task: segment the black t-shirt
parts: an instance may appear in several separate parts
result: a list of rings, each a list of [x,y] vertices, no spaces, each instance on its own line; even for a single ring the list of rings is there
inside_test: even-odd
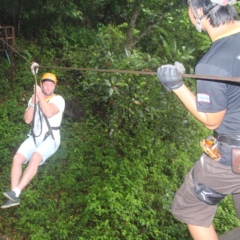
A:
[[[210,80],[203,80],[197,79],[197,96],[196,100],[197,110],[200,112],[213,113],[225,110],[226,108],[226,114],[220,126],[216,130],[219,134],[232,135],[240,135],[240,83]],[[195,73],[204,75],[213,76],[240,77],[240,33],[235,33],[235,34],[225,37],[213,42],[209,50],[198,63],[196,67]]]

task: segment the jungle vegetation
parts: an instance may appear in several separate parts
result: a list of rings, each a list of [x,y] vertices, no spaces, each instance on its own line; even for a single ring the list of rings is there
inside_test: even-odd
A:
[[[187,173],[202,153],[199,141],[212,133],[194,119],[173,93],[169,93],[159,84],[156,75],[133,74],[116,72],[83,71],[77,68],[111,69],[155,72],[160,65],[178,61],[184,64],[187,73],[194,73],[194,66],[211,44],[208,36],[197,32],[188,19],[186,1],[128,0],[60,0],[0,0],[0,26],[14,26],[16,39],[16,44],[12,47],[3,48],[1,41],[0,64],[0,184],[1,193],[9,189],[12,158],[20,143],[27,137],[30,127],[23,122],[23,113],[33,92],[34,78],[30,70],[31,62],[36,61],[40,66],[37,78],[47,71],[55,73],[59,81],[55,93],[62,95],[67,102],[61,129],[62,143],[58,152],[39,168],[38,174],[22,193],[20,206],[0,211],[0,235],[1,239],[34,240],[185,240],[191,239],[185,225],[177,221],[171,214],[171,204],[175,193]],[[229,195],[219,205],[214,225],[219,235],[239,225],[231,198]],[[195,92],[195,79],[184,79],[185,83]],[[0,199],[3,204],[6,198],[0,194]],[[14,57],[9,61],[10,54]]]

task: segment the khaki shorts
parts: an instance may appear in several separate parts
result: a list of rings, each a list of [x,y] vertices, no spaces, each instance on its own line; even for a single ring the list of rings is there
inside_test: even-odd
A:
[[[192,179],[192,171],[194,167],[194,177],[198,183],[202,183],[220,193],[225,194],[233,194],[233,197],[238,217],[240,218],[240,174],[234,174],[231,169],[231,166],[226,166],[215,161],[203,154],[185,178],[185,181],[176,194],[172,206],[172,212],[175,217],[179,220],[187,224],[204,227],[209,227],[212,223],[217,209],[217,205],[209,205],[203,202],[196,197],[194,191],[194,185]]]

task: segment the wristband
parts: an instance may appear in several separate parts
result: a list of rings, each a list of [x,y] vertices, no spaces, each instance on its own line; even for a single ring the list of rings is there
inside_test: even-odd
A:
[[[29,103],[29,107],[30,106],[34,107],[35,105],[31,103]]]

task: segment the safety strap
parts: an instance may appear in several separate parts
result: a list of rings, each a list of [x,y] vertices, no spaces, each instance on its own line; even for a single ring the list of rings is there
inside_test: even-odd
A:
[[[48,134],[53,138],[54,142],[55,140],[52,130],[54,129],[50,126],[50,124],[47,117],[43,114],[44,118],[49,130],[48,131],[45,136],[44,139],[45,141],[45,137],[49,136],[48,135]],[[58,128],[59,130],[59,127]]]
[[[38,105],[39,106],[38,111],[39,109],[39,116],[40,116],[40,111],[41,111],[46,123],[48,128],[48,133],[47,131],[44,137],[43,142],[49,135],[53,138],[54,142],[55,140],[52,130],[59,130],[60,127],[51,127],[48,119],[45,115],[40,109],[40,106]],[[34,140],[35,146],[36,144],[36,137],[37,137],[34,132],[34,125],[35,115],[37,110],[36,107],[36,103],[34,106],[34,110],[33,123],[31,127],[31,134]],[[53,95],[47,98],[46,101],[49,102],[52,97],[56,96],[54,93]],[[42,122],[40,117],[39,117],[40,121],[41,125],[41,131],[39,135],[37,136],[40,136],[42,132]],[[35,96],[36,98],[36,93]]]
[[[54,130],[58,130],[61,128],[59,127],[51,127],[50,131],[49,129],[48,132],[47,131],[44,137],[43,141],[46,140],[47,137],[51,135],[53,129]]]
[[[31,70],[34,76],[35,83],[34,92],[34,103],[36,103],[36,96],[37,80],[37,76],[39,65],[35,62],[33,62],[31,66]],[[36,136],[34,132],[35,116],[36,116],[37,106],[38,105],[34,104],[34,110],[32,122],[31,127],[31,134],[33,137],[35,145],[36,145],[36,141],[35,138]],[[40,107],[38,107],[39,113],[38,111],[39,115],[39,120],[40,118]],[[41,126],[41,131],[42,129],[42,125]],[[42,124],[42,122],[40,123]],[[41,135],[41,132],[40,133]]]
[[[32,122],[31,127],[31,134],[33,137],[35,145],[36,145],[36,137],[40,136],[42,132],[42,122],[40,116],[40,106],[38,105],[38,112],[41,126],[41,130],[39,134],[40,135],[36,135],[34,131],[34,127],[36,114],[37,110],[37,106],[35,103],[34,106],[34,113]]]
[[[48,131],[45,136],[44,139],[44,141],[47,137],[48,136],[50,135],[53,139],[55,142],[55,140],[52,130],[57,130],[61,127],[51,127],[47,117],[44,115],[44,112],[43,114],[44,118],[49,130]],[[52,98],[57,95],[55,94],[52,95],[45,100],[48,102],[52,99],[50,98]]]

